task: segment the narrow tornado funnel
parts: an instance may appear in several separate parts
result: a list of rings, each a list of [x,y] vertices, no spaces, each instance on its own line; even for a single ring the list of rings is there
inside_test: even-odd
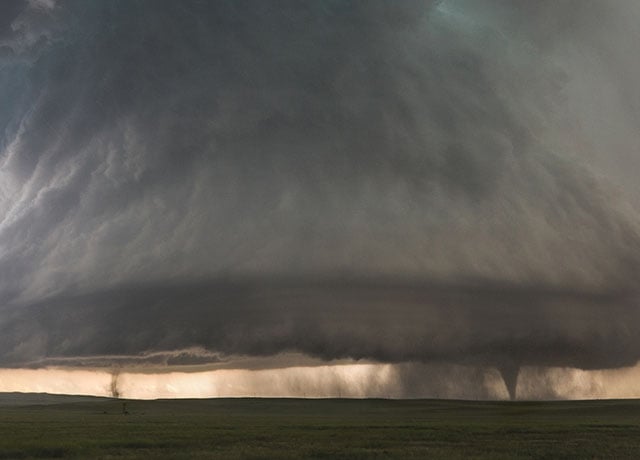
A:
[[[515,400],[517,395],[516,394],[517,384],[520,367],[518,363],[511,362],[507,362],[497,367],[502,377],[506,387],[509,394],[510,400]]]

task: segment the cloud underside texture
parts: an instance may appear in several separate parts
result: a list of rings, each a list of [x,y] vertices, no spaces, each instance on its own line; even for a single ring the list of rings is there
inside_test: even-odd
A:
[[[264,2],[260,1],[180,2],[10,2],[0,24],[0,279],[0,365],[20,367],[63,357],[85,359],[198,348],[214,362],[217,355],[266,355],[297,351],[324,359],[361,358],[390,362],[423,361],[508,367],[521,365],[607,368],[634,364],[638,358],[636,283],[640,253],[637,217],[612,191],[625,181],[580,157],[592,134],[576,130],[571,96],[583,69],[558,57],[591,55],[595,61],[608,49],[597,19],[615,21],[623,11],[638,11],[630,2],[551,2],[517,5],[499,1],[387,2]],[[615,82],[633,95],[635,82]],[[638,114],[632,100],[620,113]]]
[[[97,357],[132,356],[148,350],[187,350],[181,355],[150,355],[146,361],[150,364],[188,364],[220,361],[226,354],[265,356],[286,351],[300,352],[327,360],[349,358],[396,362],[411,361],[456,363],[485,366],[530,365],[537,366],[571,366],[590,369],[633,365],[637,358],[638,339],[633,326],[640,318],[632,298],[622,293],[589,293],[531,288],[497,286],[390,283],[383,280],[341,280],[262,279],[235,281],[214,281],[176,286],[138,286],[43,302],[25,309],[4,331],[1,344],[6,350],[16,343],[22,344],[13,356],[5,354],[10,364],[24,364],[31,356],[76,357],[77,361],[60,362],[56,364],[83,364],[83,360],[107,366],[110,358],[95,361]],[[218,351],[222,356],[207,354],[198,346]],[[127,364],[144,365],[145,359]],[[50,364],[46,360],[26,365]]]

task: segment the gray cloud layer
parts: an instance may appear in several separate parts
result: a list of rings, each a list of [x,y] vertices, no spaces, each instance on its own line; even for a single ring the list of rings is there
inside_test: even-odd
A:
[[[296,350],[319,357],[485,363],[506,369],[511,363],[609,368],[636,362],[638,310],[634,292],[640,266],[640,229],[631,201],[640,196],[635,184],[639,103],[637,60],[629,54],[639,39],[628,18],[640,13],[636,2],[522,2],[446,0],[438,2],[146,1],[83,2],[4,2],[0,30],[0,321],[2,364],[17,366],[53,358],[131,354],[199,347],[222,353],[269,354]]]
[[[348,280],[259,279],[211,282],[173,286],[139,286],[46,301],[23,309],[16,322],[7,321],[2,340],[3,350],[16,343],[22,345],[4,356],[18,365],[33,356],[122,356],[153,349],[170,350],[201,346],[227,354],[269,355],[284,351],[299,351],[322,358],[362,358],[393,362],[408,361],[438,361],[490,365],[512,361],[531,365],[561,366],[569,364],[585,368],[634,365],[640,340],[632,326],[640,319],[635,295],[628,293],[591,293],[533,287],[523,287],[490,284],[446,285],[401,282],[391,283],[376,279]],[[203,352],[196,350],[190,354],[195,362]],[[186,352],[174,362],[184,361],[190,353]],[[211,354],[208,359],[215,363],[219,357]]]

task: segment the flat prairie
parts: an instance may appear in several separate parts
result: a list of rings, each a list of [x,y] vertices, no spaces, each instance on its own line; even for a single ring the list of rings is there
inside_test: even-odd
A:
[[[42,395],[2,394],[0,398],[0,459],[50,458],[133,459],[137,458],[202,459],[297,459],[441,458],[454,459],[562,458],[638,458],[640,451],[640,400],[557,401],[541,402],[490,402],[443,400],[322,399],[224,399],[148,401]]]

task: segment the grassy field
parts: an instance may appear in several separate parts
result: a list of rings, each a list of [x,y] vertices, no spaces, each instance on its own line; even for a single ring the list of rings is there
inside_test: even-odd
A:
[[[432,400],[341,400],[241,399],[126,401],[127,415],[122,414],[122,401],[96,398],[79,398],[67,400],[63,397],[44,398],[15,396],[0,398],[0,458],[163,458],[186,459],[223,458],[227,459],[300,458],[324,459],[397,458],[491,458],[637,458],[640,454],[640,401],[632,400],[561,402],[479,402]]]

